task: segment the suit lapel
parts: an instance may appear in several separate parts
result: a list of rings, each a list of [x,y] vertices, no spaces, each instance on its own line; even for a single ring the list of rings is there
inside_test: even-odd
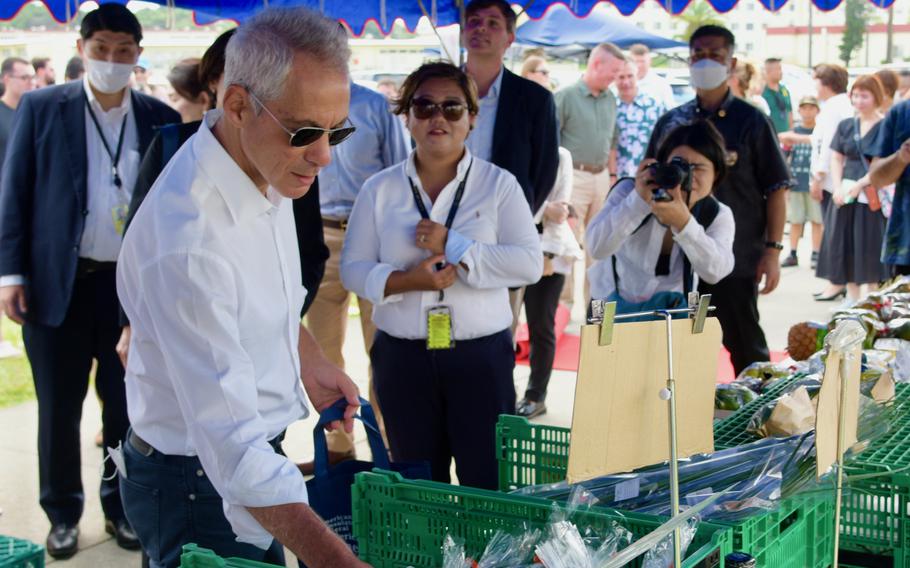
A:
[[[149,146],[154,135],[154,127],[159,125],[149,104],[135,91],[131,90],[131,102],[137,130],[138,140],[138,151],[140,156],[144,156],[146,151]]]
[[[83,81],[72,82],[72,87],[64,89],[60,101],[60,114],[66,137],[59,142],[65,146],[71,170],[78,201],[84,207],[86,203],[87,173],[87,154],[85,124],[85,97]]]
[[[507,142],[508,130],[509,125],[515,124],[512,117],[516,105],[512,104],[513,92],[515,85],[514,79],[515,77],[508,69],[504,69],[500,89],[494,126],[493,139],[491,149],[491,162],[495,164],[500,164],[498,158],[501,154],[501,149],[504,145],[508,146]]]

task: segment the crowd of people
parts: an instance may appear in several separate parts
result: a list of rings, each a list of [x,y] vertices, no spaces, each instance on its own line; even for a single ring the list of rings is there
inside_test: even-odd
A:
[[[532,54],[515,74],[502,61],[515,37],[516,15],[506,0],[475,0],[467,5],[462,36],[467,63],[425,62],[399,85],[389,79],[371,90],[351,82],[347,36],[338,23],[305,9],[269,9],[218,38],[200,59],[179,60],[167,76],[173,90],[169,105],[147,93],[140,22],[121,4],[104,4],[83,18],[75,57],[59,86],[49,60],[9,58],[1,64],[0,144],[5,156],[0,179],[0,308],[21,325],[38,398],[40,503],[51,524],[46,550],[56,559],[75,555],[85,498],[80,475],[80,413],[95,362],[95,389],[103,405],[101,499],[108,530],[125,549],[142,548],[152,567],[177,567],[182,544],[194,542],[219,554],[282,564],[284,546],[309,566],[359,566],[357,558],[308,506],[305,480],[314,464],[289,462],[281,447],[287,425],[345,399],[344,420],[332,424],[327,443],[332,465],[356,457],[350,421],[361,402],[342,355],[351,298],[356,295],[370,369],[369,394],[394,461],[429,463],[432,479],[449,482],[453,462],[459,483],[488,489],[498,486],[493,432],[500,413],[541,416],[556,352],[556,311],[575,302],[575,279],[584,279],[584,298],[616,301],[619,312],[686,305],[689,292],[711,293],[736,372],[769,356],[756,299],[778,287],[782,268],[800,264],[797,248],[806,224],[810,224],[813,266],[830,285],[816,300],[855,299],[893,273],[910,274],[910,99],[907,78],[886,70],[849,81],[846,69],[829,63],[813,69],[818,94],[793,102],[776,57],[757,66],[737,59],[733,33],[709,24],[693,32],[688,63],[696,98],[677,107],[669,84],[652,69],[648,47],[601,44],[591,51],[581,78],[553,93],[547,58]],[[515,394],[513,337],[523,307],[530,335],[530,379],[521,399]],[[785,221],[790,220],[790,252],[782,257]]]

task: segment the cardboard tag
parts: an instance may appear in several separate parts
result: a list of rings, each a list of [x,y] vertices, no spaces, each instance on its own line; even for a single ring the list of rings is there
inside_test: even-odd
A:
[[[615,501],[618,502],[630,499],[633,499],[638,497],[640,493],[640,477],[635,477],[616,485],[615,490]]]
[[[427,349],[433,350],[438,349],[450,349],[454,347],[454,343],[451,310],[449,306],[436,306],[429,309],[427,313]]]

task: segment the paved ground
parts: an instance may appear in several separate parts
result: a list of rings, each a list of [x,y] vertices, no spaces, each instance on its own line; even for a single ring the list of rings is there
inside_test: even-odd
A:
[[[38,504],[36,437],[37,423],[35,402],[0,410],[0,510],[0,533],[43,543],[49,526]],[[85,513],[81,525],[80,551],[74,558],[58,564],[76,568],[119,568],[140,565],[139,554],[120,550],[104,531],[96,485],[101,461],[101,452],[94,447],[92,440],[100,425],[100,413],[96,399],[91,396],[85,401],[82,434],[82,478],[89,484]],[[785,348],[787,331],[792,323],[812,319],[826,319],[832,305],[814,302],[810,294],[822,288],[823,283],[815,279],[807,265],[785,270],[781,287],[771,295],[761,299],[760,304],[763,325],[772,349]],[[571,420],[574,391],[574,374],[558,371],[553,374],[548,399],[549,413],[539,419],[541,423],[567,426]],[[284,446],[291,457],[299,460],[308,459],[312,454],[312,418],[291,427]],[[349,336],[345,351],[351,375],[359,379],[364,390],[367,365],[358,325],[349,325]],[[516,389],[521,395],[527,381],[528,367],[518,366],[515,372]],[[571,326],[576,329],[582,322],[583,315],[581,306],[576,306]],[[364,455],[369,452],[360,432],[358,446]],[[801,257],[808,260],[809,252],[805,249]]]

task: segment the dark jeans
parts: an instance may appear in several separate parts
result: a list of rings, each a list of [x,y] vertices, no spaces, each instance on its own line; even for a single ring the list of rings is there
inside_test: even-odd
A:
[[[549,380],[551,375],[556,349],[555,318],[560,296],[565,280],[565,275],[556,273],[543,277],[536,283],[525,288],[524,301],[529,332],[530,354],[530,374],[528,386],[525,393],[525,398],[532,401],[541,402],[545,400]]]
[[[221,557],[235,557],[285,566],[283,547],[274,539],[270,550],[263,550],[250,544],[238,542],[224,513],[222,500],[204,471],[197,457],[166,455],[153,450],[150,456],[142,455],[130,442],[123,442],[123,453],[128,477],[119,476],[124,507],[127,518],[139,537],[143,550],[148,557],[150,568],[175,568],[179,566],[182,546],[191,542],[212,550]]]
[[[730,353],[734,369],[737,375],[751,363],[768,361],[770,357],[764,333],[759,324],[759,314],[757,306],[758,288],[753,278],[728,277],[713,285],[702,283],[698,286],[701,294],[712,294],[712,305],[717,307],[715,313],[720,322],[723,333],[723,344]]]
[[[129,425],[127,414],[123,367],[115,351],[115,347],[121,333],[114,270],[92,273],[76,280],[69,309],[63,322],[58,328],[26,322],[23,329],[23,338],[33,377],[38,403],[38,438],[40,503],[52,524],[64,523],[74,525],[79,522],[84,508],[84,496],[80,447],[80,427],[83,403],[88,390],[92,360],[98,361],[95,383],[97,393],[102,402],[102,433],[105,447],[116,447],[124,437]],[[120,520],[124,516],[116,477],[108,481],[101,481],[101,504],[105,517],[112,520]],[[115,470],[109,459],[104,466],[104,478],[111,478]]]
[[[433,480],[449,483],[451,462],[454,457],[459,482],[463,485],[491,489],[498,488],[498,469],[495,444],[495,428],[499,414],[514,414],[516,398],[513,379],[514,357],[511,332],[507,330],[472,340],[456,341],[455,348],[447,350],[427,350],[425,340],[398,339],[378,330],[371,351],[374,385],[383,413],[388,441],[393,460],[411,462],[430,461]]]

